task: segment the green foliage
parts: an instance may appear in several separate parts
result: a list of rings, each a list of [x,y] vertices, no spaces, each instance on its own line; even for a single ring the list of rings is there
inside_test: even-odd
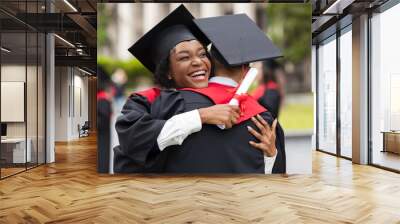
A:
[[[104,4],[99,3],[97,8],[98,10],[98,14],[97,18],[98,18],[97,37],[97,47],[100,48],[108,43],[108,38],[106,29],[107,29],[109,18],[110,16]]]
[[[138,80],[142,78],[151,79],[152,79],[152,73],[145,68],[137,59],[125,60],[116,60],[112,58],[105,56],[99,56],[97,60],[97,64],[103,67],[107,73],[108,74],[112,74],[115,70],[119,68],[124,70],[126,73],[128,77],[128,87],[130,87],[134,86],[137,81]]]
[[[283,51],[284,56],[283,60],[292,62],[296,64],[300,62],[311,54],[310,48],[311,44],[311,21],[312,17],[311,4],[306,4],[302,3],[296,4],[277,4],[268,4],[266,9],[267,15],[267,33],[271,38]]]

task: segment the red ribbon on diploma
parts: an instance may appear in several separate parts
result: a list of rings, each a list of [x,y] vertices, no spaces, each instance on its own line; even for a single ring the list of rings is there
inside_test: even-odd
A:
[[[241,118],[243,116],[246,109],[246,108],[245,104],[241,103],[243,102],[250,96],[247,94],[235,94],[233,97],[233,99],[237,100],[239,105],[240,110],[240,114]]]

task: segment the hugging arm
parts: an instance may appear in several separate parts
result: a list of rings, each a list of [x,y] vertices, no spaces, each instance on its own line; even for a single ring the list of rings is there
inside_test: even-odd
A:
[[[129,97],[121,112],[123,114],[117,118],[116,127],[120,145],[114,148],[114,168],[115,172],[161,172],[165,158],[164,149],[170,146],[182,144],[185,138],[191,134],[201,130],[203,123],[217,123],[221,122],[234,123],[236,120],[235,116],[239,116],[235,109],[225,106],[214,106],[207,108],[185,112],[185,102],[178,91],[161,91],[161,93],[154,102],[150,103],[145,97],[134,94]],[[236,113],[237,115],[231,115]]]
[[[127,100],[121,112],[121,114],[118,118],[115,126],[118,136],[120,145],[114,148],[114,172],[145,172],[149,170],[151,171],[160,151],[156,142],[156,139],[164,125],[166,121],[164,120],[153,119],[150,114],[151,104],[146,97],[134,94],[132,94]]]
[[[278,121],[273,119],[272,115],[268,112],[263,112],[262,114],[252,118],[253,123],[254,122],[258,129],[257,131],[250,127],[249,128],[249,132],[253,134],[260,142],[249,142],[253,147],[264,152],[265,170],[265,174],[272,173],[286,173],[286,157],[285,150],[284,135],[283,130]]]

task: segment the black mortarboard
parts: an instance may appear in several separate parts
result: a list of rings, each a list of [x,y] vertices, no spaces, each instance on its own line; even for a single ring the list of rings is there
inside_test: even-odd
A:
[[[184,41],[196,39],[205,44],[207,40],[201,32],[194,26],[193,21],[194,18],[190,12],[182,5],[181,5],[172,12],[142,37],[132,46],[128,50],[147,68],[152,72],[154,72],[158,63],[169,55],[171,49],[181,42]]]
[[[221,55],[228,65],[235,66],[245,64],[256,61],[260,61],[268,59],[280,57],[282,56],[281,52],[258,26],[245,14],[237,14],[232,15],[195,19],[194,22],[197,26],[210,41]]]

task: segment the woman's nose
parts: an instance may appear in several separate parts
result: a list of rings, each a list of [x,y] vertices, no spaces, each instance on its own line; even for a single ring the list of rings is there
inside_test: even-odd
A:
[[[202,60],[201,59],[200,57],[194,57],[192,61],[192,65],[200,65]]]

